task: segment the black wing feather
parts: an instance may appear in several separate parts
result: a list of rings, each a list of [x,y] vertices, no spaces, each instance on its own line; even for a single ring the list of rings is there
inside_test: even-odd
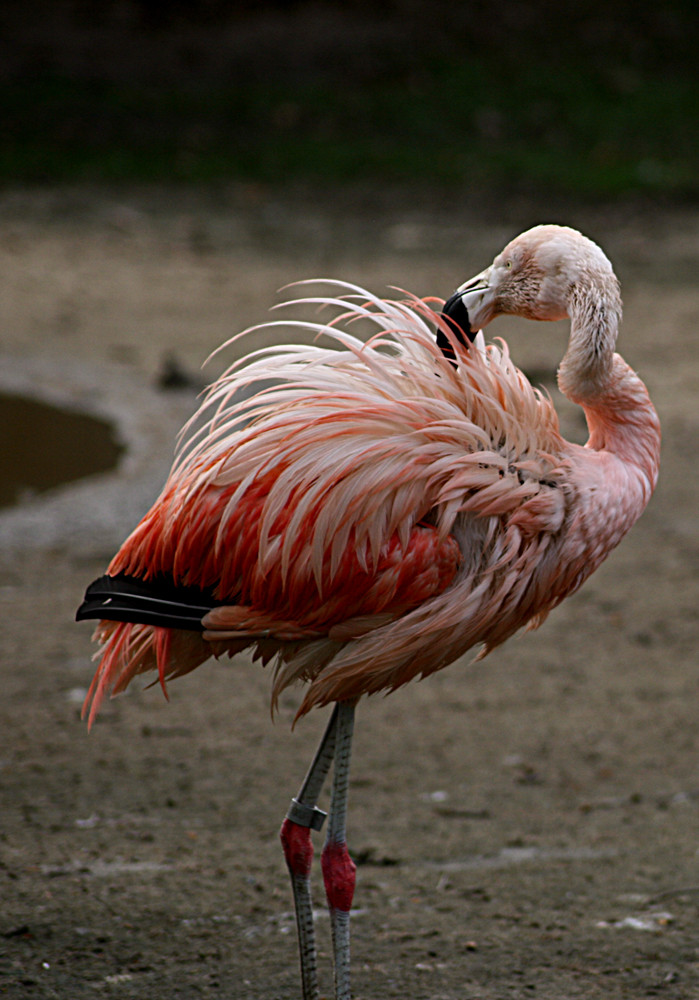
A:
[[[203,631],[202,618],[214,607],[223,603],[214,598],[212,591],[195,587],[177,585],[163,576],[157,576],[145,581],[123,574],[113,576],[105,575],[92,583],[87,589],[84,600],[76,614],[76,621],[92,619],[137,623],[196,631]]]

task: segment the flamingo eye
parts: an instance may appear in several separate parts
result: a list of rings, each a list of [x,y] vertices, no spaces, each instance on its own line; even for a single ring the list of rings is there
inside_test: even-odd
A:
[[[513,264],[511,259],[506,259],[504,263],[505,268],[508,269],[508,270],[512,268]]]

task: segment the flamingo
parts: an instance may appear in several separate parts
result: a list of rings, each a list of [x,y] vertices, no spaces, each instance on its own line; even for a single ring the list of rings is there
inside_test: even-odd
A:
[[[520,629],[539,627],[551,609],[579,588],[639,517],[653,493],[659,469],[660,424],[643,382],[614,350],[621,317],[620,289],[610,262],[598,245],[571,228],[544,224],[514,238],[485,270],[459,287],[449,300],[382,299],[352,284],[334,282],[299,301],[332,310],[332,318],[274,320],[265,327],[323,335],[330,346],[296,344],[263,348],[237,362],[212,386],[184,436],[163,493],[113,558],[106,575],[89,586],[77,619],[94,619],[102,654],[83,709],[91,726],[106,692],[122,692],[137,674],[156,670],[162,686],[208,659],[250,648],[263,665],[273,660],[272,706],[295,681],[307,685],[296,718],[318,706],[335,705],[318,751],[282,825],[281,837],[295,902],[304,1000],[319,998],[310,887],[313,830],[320,830],[327,815],[317,805],[323,783],[334,761],[329,824],[321,861],[333,936],[336,1000],[350,998],[349,922],[356,872],[346,845],[347,792],[355,706],[362,695],[388,691],[447,666],[475,645],[483,656]],[[558,370],[559,389],[585,412],[590,437],[585,447],[563,440],[553,403],[514,366],[505,343],[486,343],[481,329],[501,313],[548,321],[570,318],[569,344]],[[367,340],[355,335],[358,320],[374,332]]]

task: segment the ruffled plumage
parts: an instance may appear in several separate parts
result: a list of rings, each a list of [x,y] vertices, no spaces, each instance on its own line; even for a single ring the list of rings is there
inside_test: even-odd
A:
[[[201,407],[183,431],[177,458],[160,498],[115,556],[108,570],[146,580],[165,574],[176,584],[212,588],[220,605],[204,617],[204,635],[177,631],[166,641],[158,627],[102,621],[95,634],[103,645],[97,674],[90,693],[92,720],[106,691],[123,689],[135,674],[157,668],[161,680],[190,671],[212,653],[235,652],[249,645],[264,662],[275,659],[273,701],[294,680],[310,682],[299,714],[316,705],[392,688],[441,668],[477,643],[490,650],[524,624],[536,624],[598,564],[579,538],[570,560],[563,550],[575,533],[573,509],[585,501],[574,476],[583,451],[563,441],[553,404],[512,364],[505,344],[485,344],[482,334],[466,349],[425,300],[386,301],[348,283],[332,283],[332,293],[299,300],[307,306],[335,312],[326,322],[288,319],[265,324],[276,335],[312,334],[330,344],[270,346],[240,359],[211,387]],[[451,342],[457,363],[452,365],[435,344],[437,326]],[[370,331],[365,340],[354,334],[357,325]]]

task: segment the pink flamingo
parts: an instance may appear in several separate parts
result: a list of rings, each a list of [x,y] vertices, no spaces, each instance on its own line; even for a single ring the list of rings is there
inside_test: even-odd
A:
[[[340,309],[329,323],[289,321],[268,324],[323,334],[335,342],[329,347],[296,345],[263,349],[237,363],[212,386],[157,502],[120,549],[103,577],[90,586],[77,618],[95,618],[103,653],[85,704],[91,725],[107,690],[123,691],[135,675],[156,669],[162,684],[195,668],[209,657],[253,647],[255,658],[274,662],[273,706],[286,687],[299,680],[308,684],[297,718],[316,706],[336,703],[324,739],[280,831],[296,904],[304,1000],[319,997],[310,891],[311,835],[326,815],[316,806],[323,781],[335,760],[328,835],[321,858],[332,922],[336,1000],[349,999],[349,912],[356,880],[345,837],[349,761],[355,703],[362,695],[392,689],[445,667],[476,644],[482,657],[524,625],[535,629],[558,603],[578,589],[642,513],[656,485],[661,428],[644,384],[614,350],[622,310],[618,284],[607,257],[593,242],[570,228],[541,225],[512,240],[486,270],[460,287],[437,315],[424,300],[384,301],[355,286],[334,282],[340,292],[304,301]],[[505,345],[486,344],[479,329],[504,312],[538,320],[571,319],[570,341],[557,376],[562,392],[583,408],[590,431],[585,448],[563,440],[554,407],[512,363]],[[368,321],[376,331],[366,343],[347,331],[354,320]]]

